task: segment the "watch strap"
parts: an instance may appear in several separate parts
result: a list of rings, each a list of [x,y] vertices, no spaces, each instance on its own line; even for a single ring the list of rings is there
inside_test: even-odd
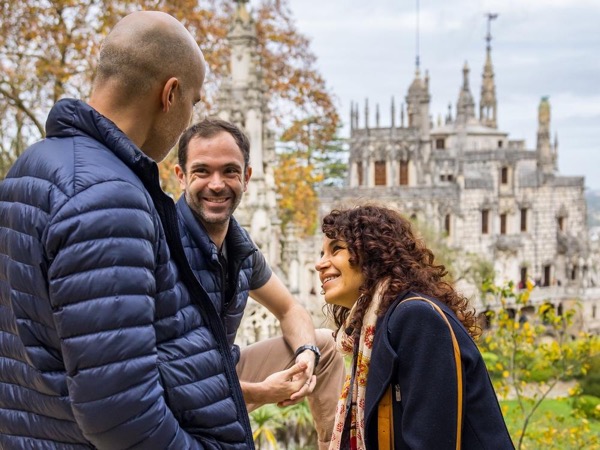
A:
[[[296,357],[301,353],[307,350],[308,350],[312,351],[315,355],[315,366],[316,368],[319,363],[321,355],[319,348],[317,346],[310,344],[306,344],[299,347],[295,350],[294,356]]]

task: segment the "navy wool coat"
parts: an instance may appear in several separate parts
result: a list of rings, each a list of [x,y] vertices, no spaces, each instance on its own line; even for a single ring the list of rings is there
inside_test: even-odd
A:
[[[175,204],[160,188],[157,167],[110,121],[81,101],[63,99],[53,107],[47,122],[47,138],[30,147],[17,161],[0,187],[0,448],[5,449],[213,449],[243,450],[253,448],[252,435],[235,368],[221,321],[187,262],[179,237]]]
[[[429,304],[423,301],[401,302],[405,299],[422,295],[412,292],[402,294],[377,323],[367,381],[365,412],[365,437],[367,450],[377,449],[377,413],[379,403],[390,383],[392,388],[395,449],[456,450],[458,398],[456,367],[450,333],[445,321]],[[503,450],[514,449],[499,406],[496,395],[480,352],[468,332],[449,308],[435,299],[431,299],[442,308],[454,331],[461,351],[463,378],[463,406],[462,450]]]

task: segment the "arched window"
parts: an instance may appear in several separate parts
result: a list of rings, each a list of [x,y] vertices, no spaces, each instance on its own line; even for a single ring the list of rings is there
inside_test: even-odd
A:
[[[488,234],[489,232],[489,210],[484,208],[481,212],[481,233],[484,234]]]
[[[375,164],[375,185],[378,186],[384,186],[387,184],[386,181],[386,162],[384,161],[376,161]]]
[[[399,172],[399,185],[404,185],[404,186],[409,184],[409,162],[407,161],[400,161]]]
[[[508,184],[508,167],[505,166],[501,168],[501,184],[504,184],[502,185]]]

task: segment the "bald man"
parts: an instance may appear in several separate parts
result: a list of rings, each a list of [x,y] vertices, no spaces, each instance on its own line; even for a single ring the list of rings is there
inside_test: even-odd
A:
[[[204,292],[188,265],[179,237],[174,203],[160,188],[156,162],[163,159],[191,119],[193,105],[199,101],[205,72],[204,57],[190,33],[175,18],[160,12],[136,12],[122,19],[104,41],[89,103],[66,98],[53,106],[47,121],[47,137],[24,151],[0,186],[0,449],[246,449],[253,448],[251,429],[227,339],[215,309],[199,300]]]

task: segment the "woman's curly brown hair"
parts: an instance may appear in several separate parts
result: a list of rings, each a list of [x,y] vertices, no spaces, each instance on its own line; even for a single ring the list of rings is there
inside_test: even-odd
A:
[[[455,291],[452,285],[443,279],[447,274],[445,267],[434,263],[434,256],[422,240],[415,236],[412,229],[411,222],[394,210],[374,205],[364,205],[349,209],[331,211],[323,220],[322,231],[328,238],[344,241],[348,246],[350,265],[359,266],[365,278],[365,282],[360,289],[360,297],[357,302],[356,310],[347,326],[356,333],[360,333],[363,316],[372,299],[375,289],[379,282],[385,279],[390,281],[383,296],[378,315],[383,315],[399,294],[407,290],[413,291],[436,298],[450,307],[472,336],[476,336],[478,332],[474,312],[469,306],[467,299]],[[329,312],[338,328],[347,320],[350,310],[340,305],[328,305]]]

